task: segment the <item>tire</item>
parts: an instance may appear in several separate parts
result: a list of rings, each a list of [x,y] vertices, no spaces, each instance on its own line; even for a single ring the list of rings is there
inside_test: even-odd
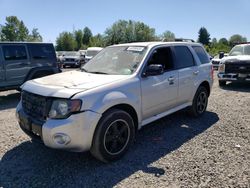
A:
[[[126,112],[122,110],[117,109],[113,109],[106,112],[101,119],[98,124],[93,138],[92,145],[90,151],[93,156],[99,160],[105,163],[115,161],[121,158],[126,152],[134,140],[135,136],[135,129],[134,122],[131,116]]]
[[[219,86],[222,87],[226,85],[226,81],[222,80],[219,80]]]
[[[188,111],[190,115],[194,117],[198,117],[204,114],[206,110],[208,102],[208,93],[207,89],[203,86],[200,86],[197,90],[192,103],[192,106],[190,106]]]

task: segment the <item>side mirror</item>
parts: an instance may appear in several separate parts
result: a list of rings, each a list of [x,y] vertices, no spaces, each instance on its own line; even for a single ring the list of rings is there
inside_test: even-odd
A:
[[[219,59],[222,59],[224,56],[224,52],[220,52],[219,55]]]
[[[149,76],[154,76],[163,74],[164,70],[162,65],[160,64],[153,64],[149,65],[143,75],[146,77]]]

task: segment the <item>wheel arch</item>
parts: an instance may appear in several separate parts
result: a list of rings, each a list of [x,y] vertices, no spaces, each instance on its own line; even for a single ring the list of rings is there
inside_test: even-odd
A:
[[[137,132],[139,123],[138,115],[134,107],[129,104],[123,103],[121,104],[119,104],[112,106],[104,111],[103,114],[104,114],[111,110],[116,109],[122,110],[126,112],[130,115],[131,115],[132,118],[134,122],[135,129]]]
[[[205,87],[208,93],[208,97],[209,97],[211,92],[210,85],[208,81],[203,81],[203,83],[202,81],[197,89],[202,86]]]

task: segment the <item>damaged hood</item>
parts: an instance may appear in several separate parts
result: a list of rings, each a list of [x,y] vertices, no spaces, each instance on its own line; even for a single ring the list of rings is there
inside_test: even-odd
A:
[[[57,97],[68,98],[77,93],[108,84],[127,78],[127,76],[125,75],[113,75],[93,74],[84,72],[76,71],[70,71],[62,73],[61,73],[48,76],[45,77],[32,80],[26,82],[22,87],[23,90],[45,96]]]

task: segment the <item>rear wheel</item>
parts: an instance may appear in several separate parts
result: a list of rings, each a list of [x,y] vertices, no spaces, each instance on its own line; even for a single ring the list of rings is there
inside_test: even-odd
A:
[[[98,124],[94,136],[92,144],[91,151],[92,155],[98,159],[104,162],[109,162],[117,160],[121,158],[126,152],[133,141],[135,136],[135,128],[133,120],[131,116],[126,112],[122,110],[117,109],[113,109],[104,114],[103,117]]]
[[[207,89],[203,86],[200,86],[197,90],[193,100],[192,106],[189,109],[189,114],[195,117],[197,117],[203,115],[206,110],[208,101],[208,93]]]
[[[226,81],[222,80],[219,80],[219,86],[225,86],[226,85]]]

